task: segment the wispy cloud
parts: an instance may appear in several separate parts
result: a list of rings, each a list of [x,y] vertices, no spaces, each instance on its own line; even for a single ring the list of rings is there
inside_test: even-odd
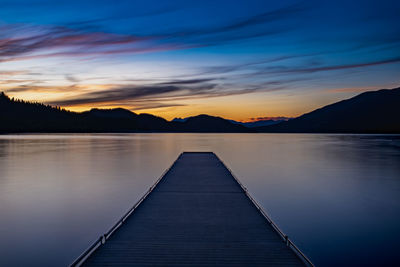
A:
[[[139,53],[177,49],[171,44],[158,44],[150,42],[154,37],[142,37],[102,32],[88,32],[76,30],[64,27],[54,26],[11,25],[2,25],[0,29],[0,62],[49,57],[70,56],[110,55],[114,54],[133,53]]]
[[[292,29],[285,26],[273,24],[276,22],[288,19],[292,19],[293,15],[301,13],[305,10],[305,6],[304,2],[300,2],[282,7],[271,11],[271,10],[254,15],[237,19],[223,25],[219,25],[211,27],[193,28],[189,29],[165,31],[161,33],[154,33],[153,36],[163,39],[173,40],[179,43],[195,43],[200,46],[216,45],[226,43],[230,41],[241,40],[257,37],[263,37],[282,33]]]
[[[80,80],[73,75],[69,74],[66,74],[65,77],[65,79],[73,83],[78,83]]]
[[[63,106],[91,106],[108,103],[106,105],[129,105],[136,109],[139,107],[148,106],[146,103],[152,106],[162,107],[177,106],[174,102],[189,99],[216,97],[253,93],[258,90],[254,88],[227,88],[222,85],[212,83],[213,79],[201,79],[197,80],[183,80],[158,83],[147,85],[125,85],[123,86],[111,85],[106,89],[89,91],[80,93],[79,87],[75,88],[77,93],[74,96],[48,101],[47,104]],[[23,86],[8,90],[8,92],[20,92],[24,90],[31,90],[27,87]],[[62,87],[53,89],[59,92],[63,91]]]
[[[344,70],[349,69],[368,67],[389,64],[396,63],[400,63],[400,57],[396,57],[392,58],[374,61],[363,62],[352,64],[332,65],[328,65],[316,67],[291,67],[285,66],[271,67],[266,69],[266,72],[273,73],[281,74],[302,73],[310,73],[328,71]]]
[[[29,82],[29,84],[25,84],[5,89],[4,91],[7,93],[29,93],[34,92],[44,94],[51,93],[55,94],[59,93],[72,92],[76,91],[78,92],[82,90],[82,88],[74,86],[75,85],[67,86],[41,86],[36,84],[36,80],[32,81],[27,80],[23,82]]]
[[[180,80],[176,80],[168,81],[160,83],[160,84],[167,85],[184,85],[201,84],[206,82],[210,82],[216,79],[212,78],[203,78],[201,79],[194,79]]]
[[[176,92],[182,91],[183,89],[176,86],[133,86],[129,87],[125,86],[123,87],[114,88],[106,90],[91,92],[79,95],[76,97],[71,98],[58,101],[54,104],[65,106],[77,105],[98,103],[124,101],[146,98],[168,94]]]
[[[37,80],[29,79],[2,79],[1,81],[0,79],[0,84],[5,85],[15,84],[30,83],[35,83],[36,81]]]
[[[286,121],[292,119],[292,117],[287,117],[279,116],[275,117],[265,116],[263,117],[255,117],[249,118],[249,121],[253,122],[258,121],[270,120],[277,121],[283,120]]]
[[[287,18],[295,13],[303,11],[300,3],[275,10],[266,12],[236,20],[226,24],[212,27],[192,28],[181,30],[172,29],[161,32],[118,34],[102,31],[97,28],[85,28],[75,26],[83,23],[67,24],[60,26],[20,24],[6,24],[0,25],[0,62],[13,61],[49,57],[72,56],[109,55],[131,53],[143,53],[192,48],[220,44],[235,40],[244,39],[280,33],[285,30],[275,25],[271,28],[265,27],[270,23]],[[261,24],[264,27],[256,27]]]
[[[0,71],[0,76],[14,76],[18,75],[25,74],[28,72],[26,71],[23,70],[19,71]]]

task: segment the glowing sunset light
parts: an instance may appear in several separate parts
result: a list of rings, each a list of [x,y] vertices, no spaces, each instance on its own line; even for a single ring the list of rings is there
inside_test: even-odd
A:
[[[146,112],[169,119],[191,116],[204,113],[244,121],[262,117],[295,117],[319,107],[370,90],[399,87],[400,83],[400,23],[398,15],[399,3],[395,1],[368,2],[360,1],[349,3],[342,1],[332,3],[316,1],[307,2],[287,1],[274,2],[262,1],[206,1],[200,5],[195,3],[176,1],[153,4],[123,1],[111,6],[103,1],[72,1],[57,3],[32,2],[21,0],[4,3],[0,11],[0,90],[12,97],[60,106],[77,112],[94,108],[109,108],[122,107],[138,113]]]

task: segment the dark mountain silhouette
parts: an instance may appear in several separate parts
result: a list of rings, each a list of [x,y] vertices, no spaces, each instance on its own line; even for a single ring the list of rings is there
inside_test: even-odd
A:
[[[99,109],[95,108],[88,111],[82,112],[83,115],[94,116],[94,117],[105,118],[137,118],[138,116],[137,114],[128,110],[122,108],[108,109]]]
[[[174,122],[184,122],[190,117],[185,117],[187,118],[175,118],[171,121]]]
[[[81,113],[73,112],[43,104],[11,99],[2,92],[0,95],[0,133],[25,132],[247,132],[246,128],[239,125],[235,125],[224,119],[205,115],[201,115],[189,118],[184,122],[169,122],[163,118],[148,114],[137,114],[128,110],[120,108],[112,109],[93,109]]]
[[[216,117],[203,114],[196,116],[187,118],[180,121],[173,121],[176,130],[180,131],[189,132],[250,132],[250,130],[245,127],[241,125],[234,124],[227,120],[220,117]]]
[[[175,119],[170,122],[162,118],[149,114],[138,114],[122,108],[110,109],[94,109],[80,113],[68,111],[60,108],[42,104],[11,99],[3,93],[0,94],[0,133],[25,132],[276,132],[341,133],[400,133],[400,117],[398,113],[400,102],[400,88],[395,88],[363,93],[355,97],[332,104],[303,115],[297,118],[267,126],[255,127],[246,127],[242,124],[217,117],[206,115],[202,115],[181,119]]]
[[[113,132],[154,131],[169,131],[171,126],[168,121],[162,118],[147,114],[142,114],[138,115],[125,109],[94,109],[81,113],[71,112],[57,107],[11,99],[2,92],[0,95],[0,132]]]
[[[256,127],[273,125],[290,119],[292,118],[287,118],[283,119],[268,119],[253,121],[247,122],[243,122],[232,120],[226,120],[233,124],[240,125],[248,128],[252,128]],[[185,122],[190,118],[194,118],[192,117],[188,117],[184,118],[175,118],[171,121],[174,122]],[[206,116],[212,117],[213,116],[205,115]],[[201,116],[203,115],[198,115]]]
[[[264,126],[274,125],[288,120],[289,119],[281,120],[277,120],[268,119],[264,120],[260,120],[247,122],[241,122],[233,120],[229,120],[231,123],[241,125],[250,128],[252,128]]]
[[[384,89],[362,93],[352,98],[335,103],[321,108],[291,120],[274,125],[256,128],[260,132],[294,132],[317,133],[400,133],[400,88],[394,89]]]

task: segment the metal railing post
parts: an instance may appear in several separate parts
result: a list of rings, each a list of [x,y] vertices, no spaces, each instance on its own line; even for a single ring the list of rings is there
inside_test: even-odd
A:
[[[97,248],[105,243],[107,239],[111,236],[113,232],[118,229],[133,212],[144,200],[148,196],[161,180],[169,171],[174,165],[183,153],[180,153],[177,160],[168,168],[167,168],[155,182],[146,192],[134,205],[134,206],[127,211],[125,215],[120,218],[108,232],[102,235],[88,248],[77,258],[73,262],[70,266],[73,267],[77,267],[81,265]]]
[[[242,189],[247,196],[256,207],[263,216],[270,224],[273,228],[279,235],[284,241],[287,246],[291,248],[302,261],[307,265],[314,267],[313,263],[311,261],[289,238],[272,220],[262,208],[258,203],[250,194],[248,190],[233,173],[229,167],[214,153],[214,154],[228,170],[232,176]]]

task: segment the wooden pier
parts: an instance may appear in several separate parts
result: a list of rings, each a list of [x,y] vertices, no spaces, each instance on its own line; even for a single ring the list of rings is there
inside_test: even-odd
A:
[[[109,232],[105,234],[76,260],[71,266],[188,266],[312,266],[312,264],[269,218],[230,171],[213,152],[186,152],[181,154],[172,166],[140,200]]]

